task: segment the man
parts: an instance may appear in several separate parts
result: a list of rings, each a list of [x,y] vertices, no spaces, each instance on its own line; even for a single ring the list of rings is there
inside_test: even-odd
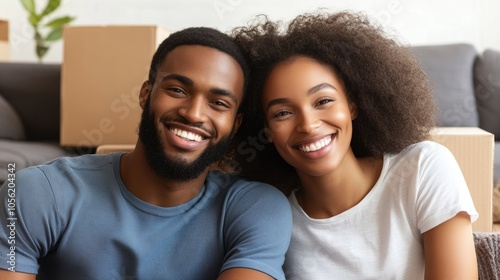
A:
[[[59,159],[45,165],[24,169],[15,174],[15,180],[7,181],[0,191],[3,206],[1,212],[0,279],[115,279],[285,279],[281,270],[291,233],[291,215],[289,205],[284,195],[269,185],[241,180],[209,168],[221,159],[241,121],[238,109],[243,100],[248,68],[240,51],[228,36],[210,28],[191,28],[171,34],[159,47],[152,60],[148,81],[143,83],[139,99],[143,111],[139,131],[139,139],[133,152]],[[15,186],[15,201],[10,201],[12,194],[12,181]]]

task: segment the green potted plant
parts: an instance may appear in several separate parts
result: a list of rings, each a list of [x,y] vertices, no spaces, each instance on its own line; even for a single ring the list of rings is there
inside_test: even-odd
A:
[[[20,0],[24,8],[28,13],[28,20],[34,31],[35,49],[39,62],[42,62],[43,57],[44,57],[49,49],[50,44],[62,38],[62,27],[74,20],[74,17],[69,16],[65,16],[49,19],[49,16],[60,7],[61,0],[48,0],[48,1],[44,9],[39,13],[36,11],[35,0]]]

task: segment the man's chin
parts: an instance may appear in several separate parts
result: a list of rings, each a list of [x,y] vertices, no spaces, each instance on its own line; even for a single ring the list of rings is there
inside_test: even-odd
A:
[[[229,145],[230,139],[229,135],[221,139],[216,143],[209,142],[202,151],[183,151],[166,143],[161,143],[165,140],[158,135],[162,135],[155,129],[154,115],[149,113],[149,97],[143,112],[139,129],[139,137],[144,146],[145,155],[150,167],[158,176],[172,180],[183,181],[187,181],[196,179],[212,165],[222,159]]]

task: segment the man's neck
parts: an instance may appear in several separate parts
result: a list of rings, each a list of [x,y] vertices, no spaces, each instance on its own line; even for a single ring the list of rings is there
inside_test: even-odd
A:
[[[208,171],[208,167],[198,178],[191,180],[182,182],[162,177],[156,174],[150,167],[142,147],[139,142],[133,151],[122,156],[120,160],[120,176],[126,187],[133,195],[146,202],[157,206],[166,207],[171,207],[180,205],[189,201],[199,194],[204,184]]]

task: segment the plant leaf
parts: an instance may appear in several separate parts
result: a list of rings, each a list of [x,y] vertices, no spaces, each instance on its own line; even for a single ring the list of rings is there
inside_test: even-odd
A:
[[[43,41],[43,39],[41,35],[38,30],[35,30],[34,38],[37,43],[38,45],[38,43]]]
[[[35,14],[30,14],[28,18],[29,21],[31,25],[35,28],[37,27],[40,21],[40,18]]]
[[[31,14],[36,14],[35,9],[35,4],[34,0],[21,0],[22,5],[25,9],[26,10]]]
[[[40,17],[43,17],[51,13],[57,9],[60,5],[61,4],[61,0],[49,0],[45,8],[41,14]]]
[[[39,60],[39,62],[41,62],[43,57],[44,57],[47,52],[49,48],[49,47],[41,43],[37,43],[36,48],[36,53]]]
[[[62,29],[63,28],[59,27],[52,30],[51,31],[45,38],[45,41],[54,41],[58,40],[62,38]]]
[[[62,17],[60,17],[53,20],[52,20],[46,24],[45,25],[45,26],[55,28],[59,28],[67,24],[75,19],[74,17],[66,16]]]

